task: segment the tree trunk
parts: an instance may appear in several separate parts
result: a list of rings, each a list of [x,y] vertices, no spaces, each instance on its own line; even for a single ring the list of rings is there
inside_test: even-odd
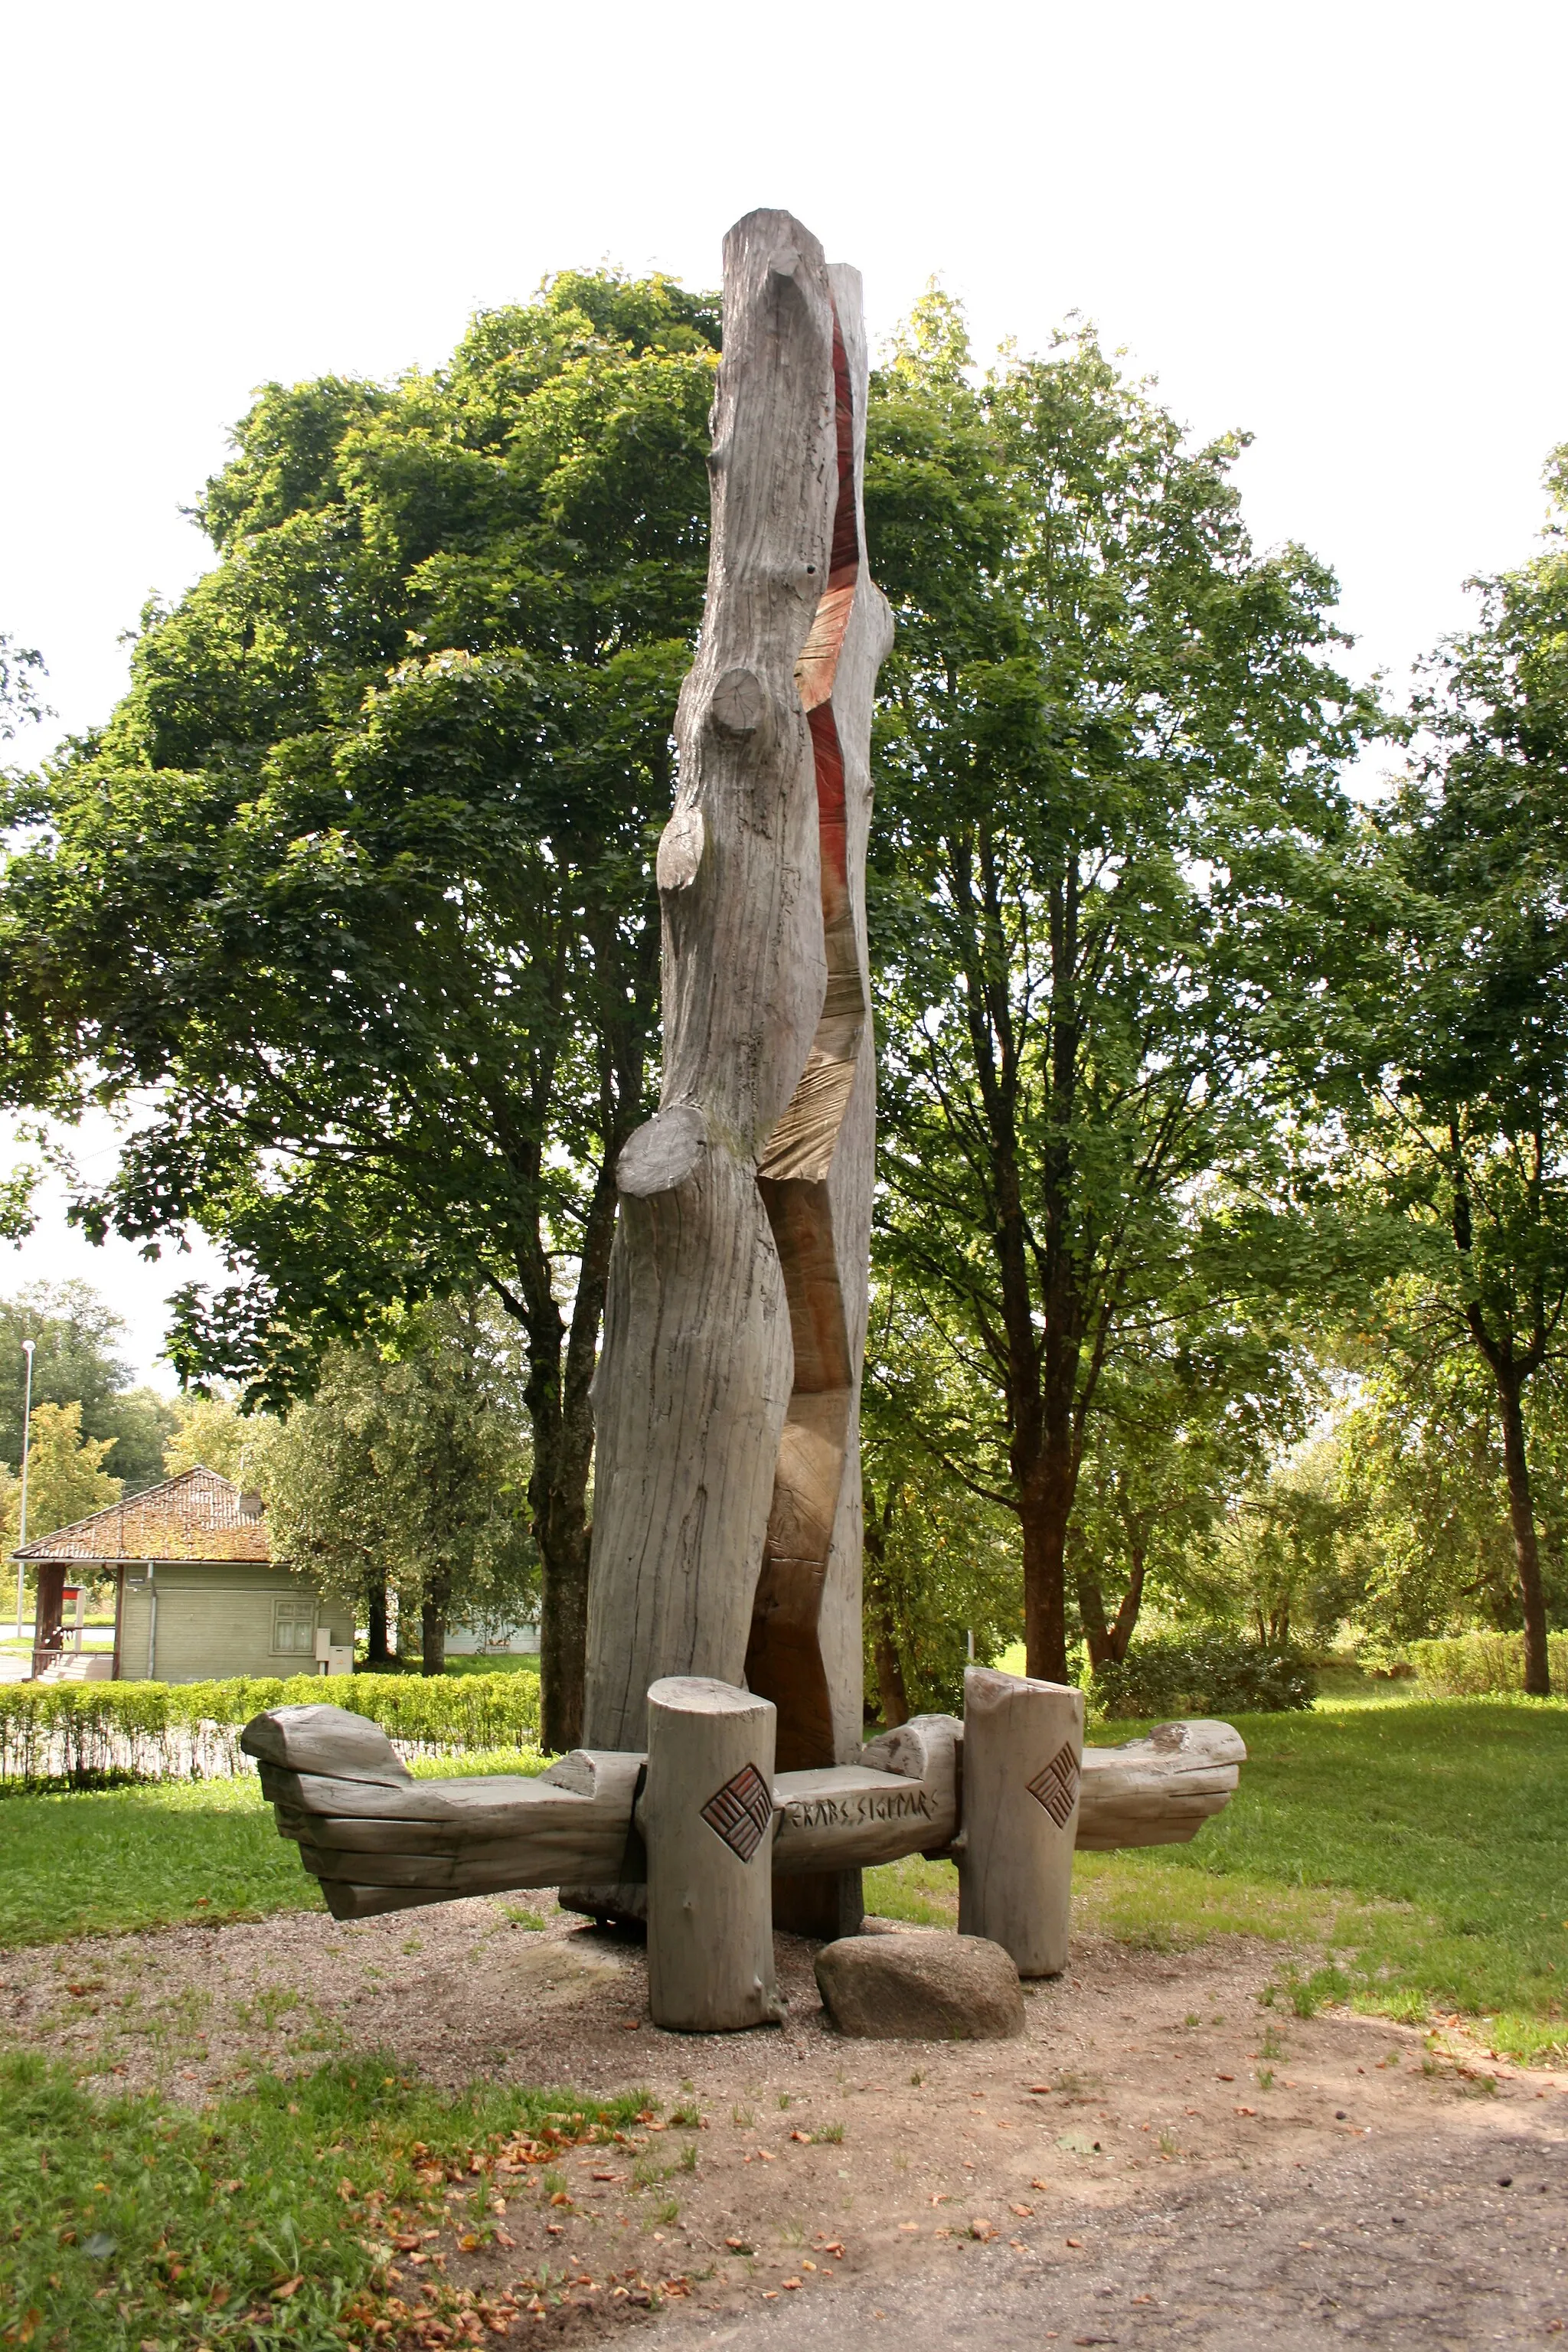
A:
[[[529,1366],[524,1393],[533,1435],[533,1456],[529,1490],[532,1530],[542,1560],[541,1631],[541,1744],[546,1752],[566,1753],[581,1743],[589,1551],[587,1486],[592,1451],[592,1424],[585,1432],[567,1415],[563,1390],[563,1349],[561,1318],[552,1299],[547,1316],[528,1316]]]
[[[1041,1462],[1020,1487],[1019,1512],[1023,1540],[1026,1672],[1029,1678],[1064,1684],[1068,1681],[1065,1569],[1067,1539],[1076,1486],[1068,1432],[1067,1444],[1042,1451]]]
[[[1103,1592],[1098,1579],[1088,1570],[1079,1570],[1075,1579],[1080,1616],[1091,1669],[1095,1671],[1112,1659],[1110,1634],[1105,1613]]]
[[[879,1512],[868,1478],[863,1485],[863,1514],[865,1550],[869,1570],[867,1580],[867,1606],[870,1615],[880,1724],[884,1729],[891,1729],[908,1721],[910,1710],[887,1572],[887,1541],[896,1506],[896,1484],[889,1481],[885,1504]]]
[[[447,1609],[449,1601],[449,1578],[435,1579],[427,1588],[421,1608],[421,1672],[424,1676],[440,1676],[445,1671]]]
[[[858,1407],[871,1190],[873,1082],[863,907],[870,709],[877,669],[890,635],[885,603],[863,573],[858,482],[867,369],[855,273],[827,268],[816,241],[785,213],[754,213],[726,239],[724,351],[715,402],[710,584],[701,644],[678,709],[680,790],[657,858],[664,930],[664,1066],[660,1112],[631,1136],[616,1166],[620,1199],[595,1397],[597,1433],[584,1739],[595,1748],[642,1745],[649,1685],[668,1675],[709,1675],[774,1700],[781,1770],[858,1754],[862,1733]]]
[[[1107,1622],[1102,1589],[1097,1577],[1088,1570],[1079,1570],[1076,1580],[1080,1615],[1092,1669],[1106,1664],[1124,1662],[1139,1617],[1146,1570],[1146,1552],[1131,1548],[1129,1580],[1114,1621]]]
[[[1507,1330],[1500,1340],[1489,1336],[1471,1271],[1472,1218],[1459,1122],[1455,1118],[1449,1127],[1454,1180],[1452,1215],[1453,1234],[1468,1296],[1464,1316],[1474,1343],[1493,1371],[1500,1403],[1506,1475],[1518,1584],[1523,1615],[1525,1689],[1531,1696],[1551,1696],[1551,1677],[1545,1608],[1521,1405],[1523,1384],[1542,1360],[1546,1339],[1543,1312],[1538,1298],[1532,1343],[1521,1359]]]
[[[388,1614],[386,1580],[384,1575],[374,1574],[367,1580],[366,1593],[368,1635],[365,1665],[370,1670],[384,1667],[392,1662],[388,1643]]]
[[[581,1744],[590,1549],[587,1496],[594,1443],[594,1423],[589,1390],[598,1334],[615,1199],[613,1177],[602,1169],[587,1223],[570,1329],[566,1328],[553,1294],[552,1261],[538,1234],[520,1268],[529,1366],[523,1391],[534,1444],[529,1490],[531,1529],[541,1555],[541,1743],[545,1751],[564,1754]]]
[[[1523,1618],[1525,1686],[1527,1694],[1544,1697],[1552,1694],[1545,1605],[1521,1406],[1521,1383],[1503,1365],[1497,1368],[1503,1432],[1505,1465],[1518,1583]]]

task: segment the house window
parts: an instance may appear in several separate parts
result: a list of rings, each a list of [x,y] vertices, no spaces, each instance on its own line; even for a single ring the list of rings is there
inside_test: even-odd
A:
[[[312,1598],[279,1598],[274,1601],[272,1651],[275,1654],[313,1657],[316,1628],[316,1603]]]

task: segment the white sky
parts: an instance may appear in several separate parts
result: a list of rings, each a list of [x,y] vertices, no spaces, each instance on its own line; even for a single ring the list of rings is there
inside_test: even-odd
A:
[[[787,205],[864,276],[873,331],[889,328],[933,272],[969,304],[978,340],[1038,345],[1071,308],[1092,316],[1199,433],[1244,425],[1258,436],[1241,474],[1258,541],[1300,537],[1337,568],[1361,662],[1395,672],[1463,615],[1462,579],[1521,560],[1542,519],[1541,462],[1568,433],[1563,131],[1568,10],[1525,0],[1320,0],[1313,6],[1174,0],[931,8],[923,0],[791,12],[603,0],[595,8],[361,0],[17,5],[5,22],[0,197],[6,226],[0,376],[0,628],[45,652],[62,722],[79,728],[104,715],[125,679],[124,631],[151,589],[175,595],[205,565],[205,545],[183,518],[258,383],[333,371],[379,375],[444,356],[473,307],[526,296],[547,269],[604,258],[715,284],[723,228],[755,204]],[[0,1284],[83,1272],[131,1318],[137,1364],[153,1372],[169,1276],[126,1252],[88,1253],[66,1241],[56,1208],[37,1239],[0,1259]]]

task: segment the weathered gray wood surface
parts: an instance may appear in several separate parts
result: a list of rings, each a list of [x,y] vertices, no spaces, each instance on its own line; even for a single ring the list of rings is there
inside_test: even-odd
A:
[[[1247,1755],[1243,1740],[1230,1725],[1216,1720],[1193,1719],[1157,1726],[1148,1737],[1114,1747],[1084,1749],[1077,1843],[1079,1850],[1097,1851],[1190,1841],[1205,1821],[1225,1809],[1238,1786],[1240,1766]]]
[[[707,1677],[660,1678],[647,1693],[647,1761],[644,1800],[638,1811],[647,1848],[648,2000],[655,2023],[668,2030],[710,2032],[743,2030],[781,2018],[774,1972],[770,1868],[775,1712],[770,1702]]]
[[[274,1804],[278,1831],[299,1843],[302,1865],[318,1877],[334,1916],[356,1918],[413,1905],[521,1887],[558,1885],[566,1875],[620,1876],[626,1868],[634,1796],[643,1760],[638,1754],[574,1752],[538,1779],[505,1775],[416,1781],[406,1770],[380,1727],[344,1710],[322,1705],[278,1709],[253,1720],[242,1736],[242,1748],[258,1760],[264,1794]]]
[[[828,268],[817,241],[787,213],[756,212],[726,239],[724,349],[713,418],[711,555],[702,642],[679,706],[679,790],[658,859],[664,926],[665,1058],[660,1113],[628,1141],[616,1171],[621,1198],[595,1398],[597,1437],[585,1737],[600,1748],[641,1744],[647,1690],[661,1676],[695,1674],[740,1684],[776,1701],[782,1769],[853,1761],[860,1726],[858,1393],[871,1188],[873,1092],[863,908],[871,692],[891,635],[886,605],[865,572],[860,495],[866,364],[857,274]]]
[[[960,1881],[959,1933],[988,1938],[1009,1952],[1022,1978],[1060,1974],[1067,1963],[1072,1861],[1078,1821],[1084,1715],[1084,1696],[1076,1688],[973,1667],[966,1672],[962,1828],[955,1843]]]
[[[256,1759],[281,1834],[294,1839],[338,1916],[353,1916],[466,1895],[533,1886],[559,1886],[564,1905],[607,1916],[646,1917],[646,1863],[634,1800],[646,1759],[641,1751],[575,1751],[538,1780],[521,1776],[414,1780],[378,1726],[334,1706],[279,1708],[248,1725],[241,1744]],[[771,1864],[778,1888],[827,1874],[840,1876],[913,1852],[951,1853],[958,1822],[965,1727],[952,1717],[922,1717],[873,1740],[852,1766],[773,1774]],[[1221,1722],[1162,1725],[1145,1739],[1083,1751],[1075,1845],[1081,1851],[1186,1841],[1230,1800],[1246,1751],[1237,1733]]]
[[[779,1811],[773,1864],[775,1876],[867,1867],[948,1845],[957,1828],[957,1760],[963,1727],[951,1717],[917,1717],[864,1748],[860,1764],[813,1771],[779,1773],[773,1790]]]

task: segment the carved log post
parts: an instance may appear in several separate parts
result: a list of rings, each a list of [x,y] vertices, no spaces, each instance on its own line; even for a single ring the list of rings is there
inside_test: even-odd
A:
[[[826,266],[818,242],[787,213],[759,211],[726,238],[724,346],[713,415],[711,554],[701,646],[677,713],[680,786],[657,860],[664,924],[665,1055],[661,1111],[627,1143],[616,1170],[621,1202],[595,1396],[597,1431],[585,1738],[605,1748],[637,1744],[650,1683],[691,1673],[741,1683],[777,1702],[779,1767],[795,1770],[854,1760],[861,1728],[860,1541],[858,1413],[872,1182],[874,1089],[863,918],[872,691],[892,633],[885,603],[865,572],[860,489],[867,364],[858,272]],[[791,1896],[837,1935],[859,1892],[833,1875]]]
[[[769,1702],[706,1677],[669,1677],[656,1682],[647,1694],[647,1778],[638,1812],[647,1853],[647,1948],[650,2008],[655,2023],[670,2030],[707,2032],[735,2031],[777,2021],[782,2013],[775,1987],[771,1898],[775,1710]]]
[[[966,1674],[961,1832],[954,1842],[960,1873],[959,1933],[985,1937],[1004,1946],[1026,1978],[1058,1975],[1067,1965],[1072,1862],[1077,1832],[1084,1721],[1084,1696],[1075,1688],[973,1667]]]

